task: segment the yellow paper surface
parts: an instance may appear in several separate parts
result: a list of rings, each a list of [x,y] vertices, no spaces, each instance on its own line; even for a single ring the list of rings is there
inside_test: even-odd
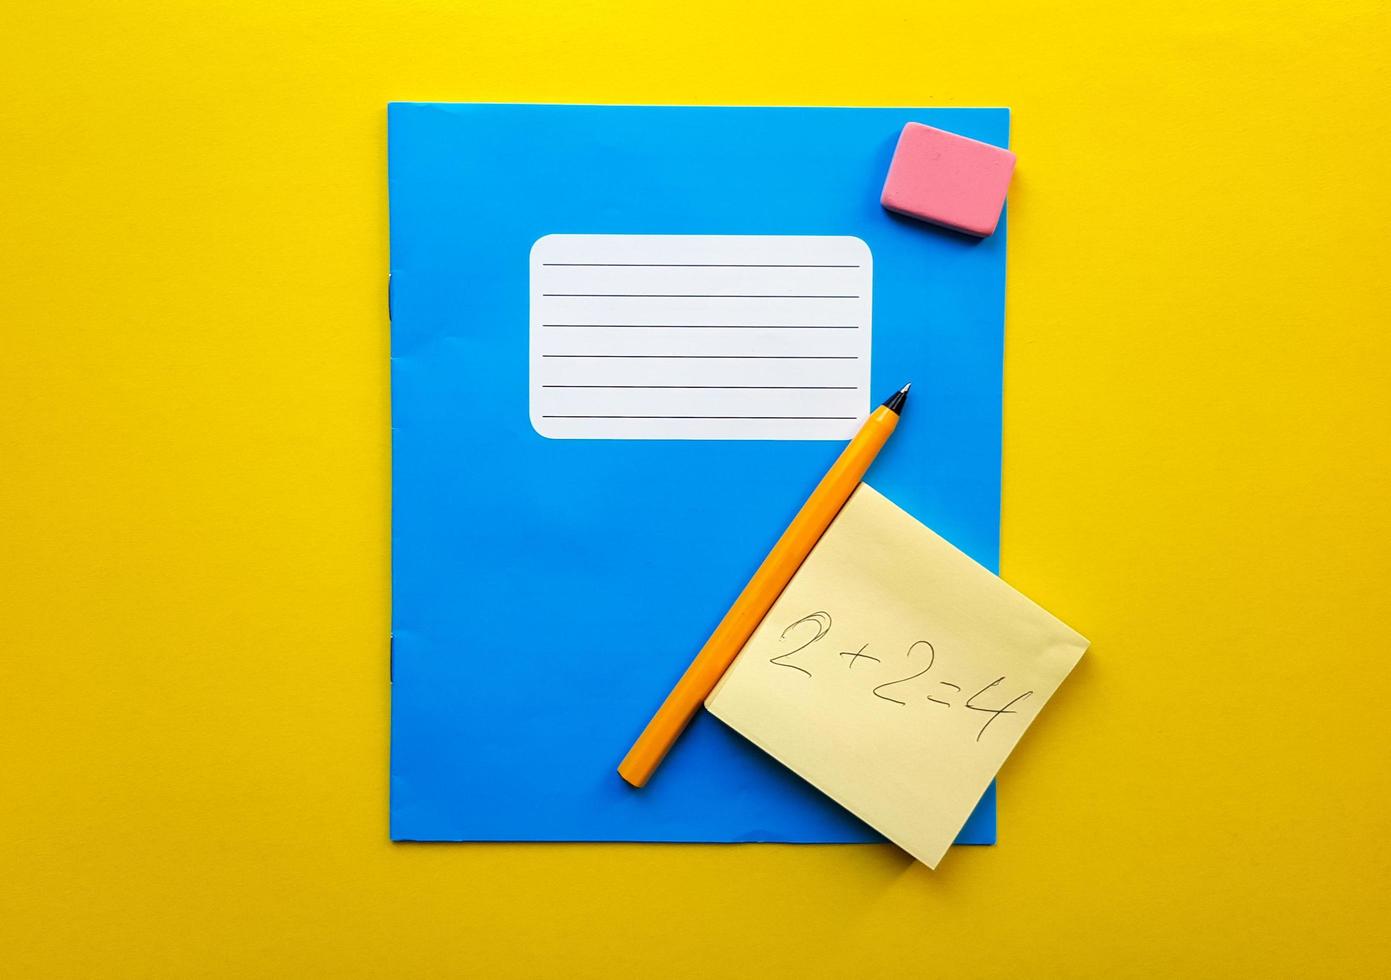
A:
[[[934,869],[1017,741],[1083,654],[1089,642],[868,486],[855,492],[705,704],[714,714],[927,865]]]
[[[1383,160],[1391,130],[1391,3],[1174,2],[973,5],[900,0],[811,5],[620,2],[53,1],[10,4],[0,39],[4,102],[0,497],[6,683],[0,690],[0,964],[10,977],[439,977],[716,980],[898,977],[912,969],[968,977],[1370,977],[1391,961],[1386,885],[1391,878],[1391,711],[1353,695],[1391,688],[1385,633],[1391,616],[1390,277],[1385,273],[1391,194]],[[1090,651],[1001,773],[1001,848],[955,848],[938,876],[881,847],[609,845],[391,845],[386,834],[390,521],[385,111],[389,98],[792,105],[1011,105],[1019,165],[1010,188],[1002,548],[1005,578],[1089,635]],[[917,37],[932,40],[932,60],[893,56]],[[635,735],[665,689],[630,708]]]

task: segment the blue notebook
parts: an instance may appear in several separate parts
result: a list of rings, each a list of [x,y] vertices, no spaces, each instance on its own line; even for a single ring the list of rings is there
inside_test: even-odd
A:
[[[1005,146],[1007,109],[773,108],[395,104],[389,107],[393,461],[393,629],[390,833],[397,840],[699,841],[867,842],[879,835],[702,711],[644,790],[629,788],[614,769],[867,410],[907,381],[914,383],[905,419],[867,476],[871,484],[987,567],[998,568],[1005,228],[981,242],[885,212],[877,199],[901,126],[913,120]],[[995,841],[994,787],[961,832],[960,843]]]

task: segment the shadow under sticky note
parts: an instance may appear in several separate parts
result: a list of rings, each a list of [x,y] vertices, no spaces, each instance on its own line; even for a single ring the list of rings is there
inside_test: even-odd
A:
[[[838,400],[745,401],[744,406],[807,405],[806,409],[741,408],[743,416],[824,415],[839,426],[911,380],[914,405],[869,475],[875,486],[984,565],[997,567],[1005,229],[982,243],[936,232],[883,211],[878,194],[900,129],[912,119],[1004,146],[1009,114],[1003,109],[836,109],[393,104],[389,110],[392,306],[393,527],[393,670],[390,822],[393,839],[864,842],[883,838],[705,713],[697,717],[646,789],[633,791],[614,772],[624,753],[843,445],[799,418],[741,440],[722,427],[669,427],[625,438],[609,425],[537,432],[531,414],[550,415],[730,415],[668,394],[559,400],[548,384],[664,384],[657,358],[721,358],[700,384],[760,384],[761,368],[736,375],[726,359],[797,356],[779,367],[861,356],[843,331],[774,336],[771,327],[860,326],[871,332],[867,389]],[[707,288],[651,287],[681,305],[643,307],[663,318],[650,321],[608,304],[602,321],[577,297],[555,297],[544,320],[532,320],[532,248],[547,236],[791,236],[858,239],[872,268],[873,307],[840,324],[819,303],[862,295],[861,288],[792,289],[793,279],[704,278]],[[549,323],[583,323],[545,335],[542,353],[607,358],[598,381],[572,367],[536,373],[532,332]],[[540,293],[632,294],[634,277],[548,277]],[[966,843],[994,842],[994,795],[989,790],[958,838]],[[688,265],[855,265],[859,259],[711,260],[703,254]],[[746,330],[730,330],[725,304],[785,291],[755,310]],[[866,387],[849,369],[824,385]],[[667,330],[675,324],[710,324],[718,329]]]

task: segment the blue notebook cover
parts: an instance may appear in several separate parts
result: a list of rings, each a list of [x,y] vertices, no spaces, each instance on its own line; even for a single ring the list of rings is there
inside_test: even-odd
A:
[[[389,107],[393,464],[393,615],[390,834],[396,840],[691,841],[866,842],[880,836],[702,711],[645,789],[632,790],[614,772],[619,761],[837,453],[844,442],[543,438],[529,419],[529,253],[539,238],[553,234],[858,236],[873,256],[872,403],[912,380],[914,389],[904,422],[868,474],[871,484],[990,569],[998,569],[1005,227],[981,242],[888,213],[877,201],[898,134],[910,120],[1007,146],[1006,109],[645,107],[397,103]],[[959,836],[961,843],[995,842],[993,785]]]

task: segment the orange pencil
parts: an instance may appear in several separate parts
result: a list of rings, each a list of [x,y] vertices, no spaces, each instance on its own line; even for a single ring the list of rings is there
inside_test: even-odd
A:
[[[620,776],[635,787],[644,786],[664,757],[848,499],[895,428],[910,386],[905,385],[872,413],[807,500],[618,767]]]

